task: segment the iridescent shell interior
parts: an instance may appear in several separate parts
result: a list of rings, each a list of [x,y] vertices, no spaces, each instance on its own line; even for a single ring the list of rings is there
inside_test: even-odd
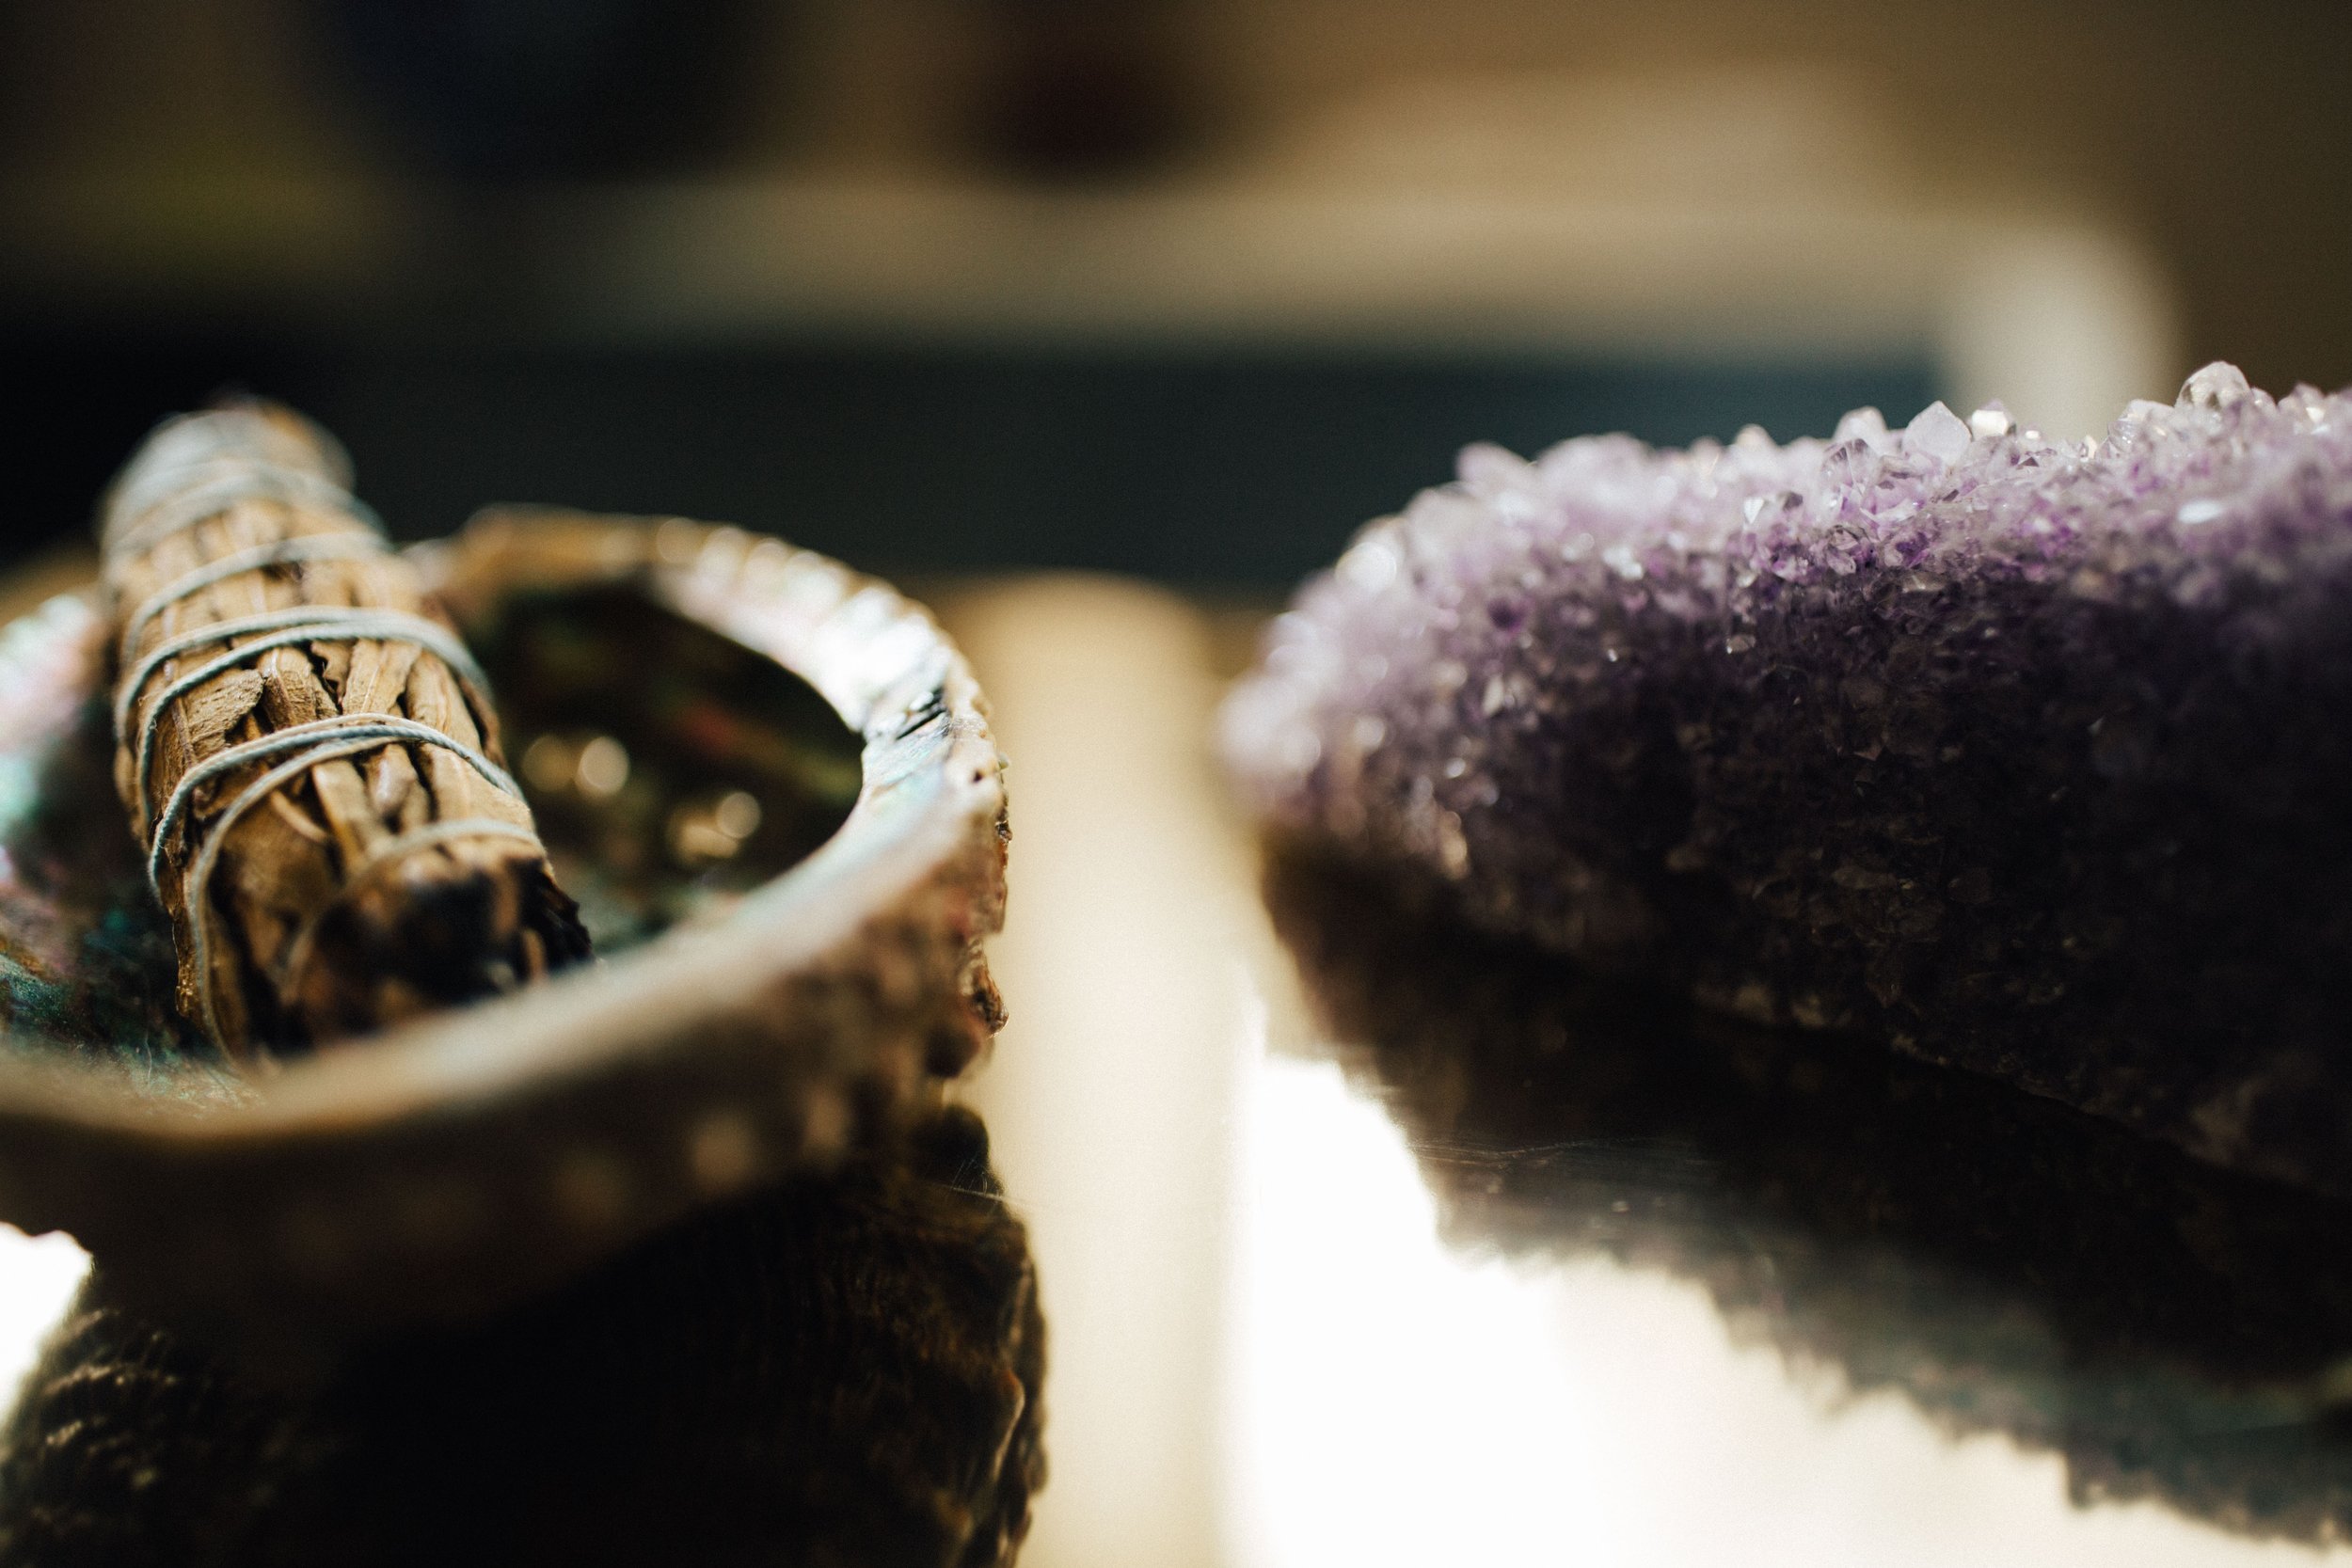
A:
[[[731,639],[620,585],[517,594],[496,602],[467,631],[494,680],[509,747],[564,887],[578,900],[600,952],[618,953],[672,927],[728,911],[741,895],[802,860],[841,827],[861,789],[861,740],[800,676]]]

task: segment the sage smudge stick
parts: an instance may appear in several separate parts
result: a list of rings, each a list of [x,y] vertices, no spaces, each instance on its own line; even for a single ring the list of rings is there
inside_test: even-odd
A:
[[[529,809],[502,765],[495,719],[473,660],[348,489],[348,466],[329,437],[290,410],[247,402],[167,421],[116,480],[103,510],[104,577],[119,631],[116,779],[178,941],[180,1005],[231,1056],[300,1047],[381,1028],[421,1012],[510,989],[588,955],[573,903],[555,886]]]

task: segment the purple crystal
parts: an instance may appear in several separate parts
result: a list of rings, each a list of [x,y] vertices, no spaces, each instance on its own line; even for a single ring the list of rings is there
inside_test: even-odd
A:
[[[1992,404],[1965,421],[1937,404],[1895,434],[1868,408],[1845,417],[1833,438],[1776,446],[1760,431],[1664,452],[1620,436],[1569,440],[1531,463],[1488,446],[1464,451],[1457,482],[1370,526],[1269,631],[1263,665],[1224,709],[1225,752],[1267,830],[1390,869],[1482,927],[1524,936],[1603,972],[1661,981],[1750,1019],[1859,1032],[2118,1117],[2217,1159],[2352,1194],[2352,395],[2268,397],[2220,364],[2191,376],[2175,405],[2135,402],[2102,442],[2053,443]]]

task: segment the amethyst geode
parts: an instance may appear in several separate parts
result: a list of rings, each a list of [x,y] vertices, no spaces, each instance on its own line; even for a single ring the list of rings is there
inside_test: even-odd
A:
[[[1848,416],[1833,439],[1776,446],[1760,432],[1662,453],[1621,436],[1568,441],[1530,463],[1487,446],[1464,452],[1458,481],[1369,528],[1270,631],[1263,662],[1224,711],[1226,752],[1270,834],[1386,869],[1400,891],[1613,974],[1655,981],[1754,1020],[1864,1033],[1927,1058],[1981,1070],[2169,1138],[2205,1157],[2352,1195],[2352,395],[2268,397],[2219,364],[2192,376],[2176,405],[2135,402],[2102,441],[2067,446],[2021,429],[1996,405],[1963,420],[1938,404],[1895,433],[1870,409]]]

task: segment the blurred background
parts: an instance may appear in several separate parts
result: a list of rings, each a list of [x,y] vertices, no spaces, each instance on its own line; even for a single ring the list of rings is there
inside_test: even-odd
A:
[[[1474,437],[1529,450],[1595,429],[1678,442],[1759,421],[1779,437],[1826,431],[1846,406],[2003,398],[2031,421],[2077,435],[2224,356],[2268,388],[2351,381],[2352,106],[2339,88],[2352,15],[2328,4],[1981,0],[1964,7],[1869,0],[14,0],[0,10],[0,349],[8,368],[8,552],[83,530],[98,487],[150,421],[228,386],[271,391],[311,408],[355,449],[365,490],[405,535],[443,532],[483,500],[524,499],[726,516],[896,572],[1059,565],[1267,589],[1328,558],[1354,526],[1448,475],[1454,451]]]
[[[230,387],[289,398],[343,436],[367,496],[404,537],[443,533],[485,501],[524,500],[726,518],[925,584],[984,676],[1017,771],[1013,921],[993,952],[1015,1016],[978,1086],[1009,1194],[1034,1235],[1053,1336],[1052,1466],[1030,1563],[1895,1562],[2295,1561],[2143,1507],[2080,1509],[2058,1456],[1951,1434],[1889,1398],[1820,1398],[1724,1327],[1696,1287],[1580,1262],[1522,1269],[1443,1244],[1404,1135],[1326,1059],[1257,902],[1255,859],[1203,755],[1210,704],[1247,653],[1248,617],[1483,438],[1530,452],[1572,435],[1624,429],[1655,441],[1826,434],[1845,408],[2003,400],[2029,424],[2077,436],[2222,356],[2271,389],[2352,382],[2351,7],[2280,0],[9,0],[0,7],[1,562],[83,540],[99,489],[153,420]],[[0,1385],[64,1300],[81,1256],[53,1239],[0,1277]],[[1196,595],[1092,578],[1019,577],[1033,567],[1130,573]]]

